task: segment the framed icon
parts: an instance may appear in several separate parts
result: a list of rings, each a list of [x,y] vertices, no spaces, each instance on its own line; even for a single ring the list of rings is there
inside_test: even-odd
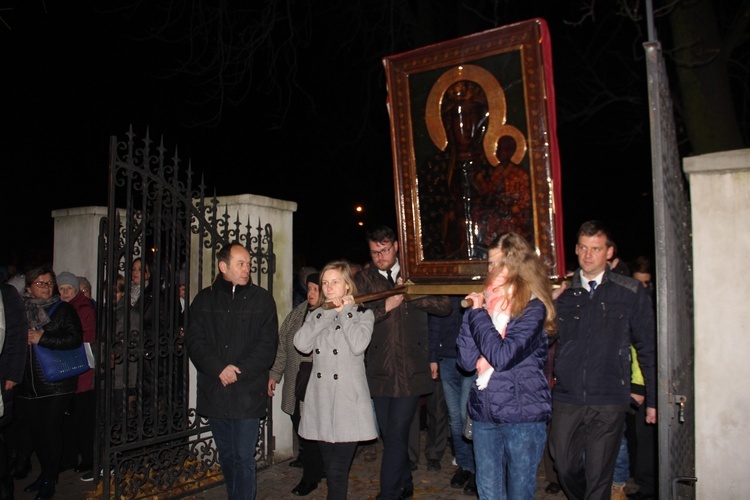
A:
[[[545,21],[534,19],[384,58],[388,87],[397,210],[402,253],[401,264],[404,277],[418,283],[476,281],[486,274],[488,246],[496,236],[511,231],[519,233],[529,241],[548,265],[551,278],[564,273],[559,157],[555,132],[555,113],[550,39]]]

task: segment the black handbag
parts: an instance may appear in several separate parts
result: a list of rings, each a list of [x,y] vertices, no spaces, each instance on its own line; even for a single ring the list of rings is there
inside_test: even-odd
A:
[[[304,401],[306,390],[312,371],[312,362],[304,361],[300,363],[295,383],[295,396],[299,401]]]

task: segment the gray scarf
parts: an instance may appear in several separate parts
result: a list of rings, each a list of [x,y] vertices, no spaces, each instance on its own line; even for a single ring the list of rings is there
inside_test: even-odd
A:
[[[59,295],[54,295],[47,299],[35,298],[27,294],[24,298],[28,323],[30,329],[38,330],[43,328],[43,326],[49,323],[50,319],[46,309],[61,300]]]

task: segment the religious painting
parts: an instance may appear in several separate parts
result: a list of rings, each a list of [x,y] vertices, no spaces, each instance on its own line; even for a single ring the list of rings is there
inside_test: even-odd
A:
[[[537,19],[499,28],[389,57],[384,59],[388,85],[397,208],[402,254],[402,275],[414,282],[463,282],[481,279],[486,273],[488,247],[497,235],[512,231],[521,234],[535,247],[549,267],[550,276],[557,276],[563,269],[559,160],[554,124],[554,94],[549,36],[545,22]]]

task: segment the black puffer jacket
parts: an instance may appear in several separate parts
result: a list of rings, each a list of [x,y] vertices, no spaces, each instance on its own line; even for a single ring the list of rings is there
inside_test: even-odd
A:
[[[73,305],[60,301],[50,318],[50,322],[43,326],[44,332],[39,341],[40,346],[52,349],[70,350],[82,346],[82,327],[77,313]],[[28,361],[22,383],[18,387],[17,397],[28,399],[34,399],[56,395],[68,394],[76,392],[78,376],[55,382],[47,382],[44,377],[33,347],[28,349]]]

